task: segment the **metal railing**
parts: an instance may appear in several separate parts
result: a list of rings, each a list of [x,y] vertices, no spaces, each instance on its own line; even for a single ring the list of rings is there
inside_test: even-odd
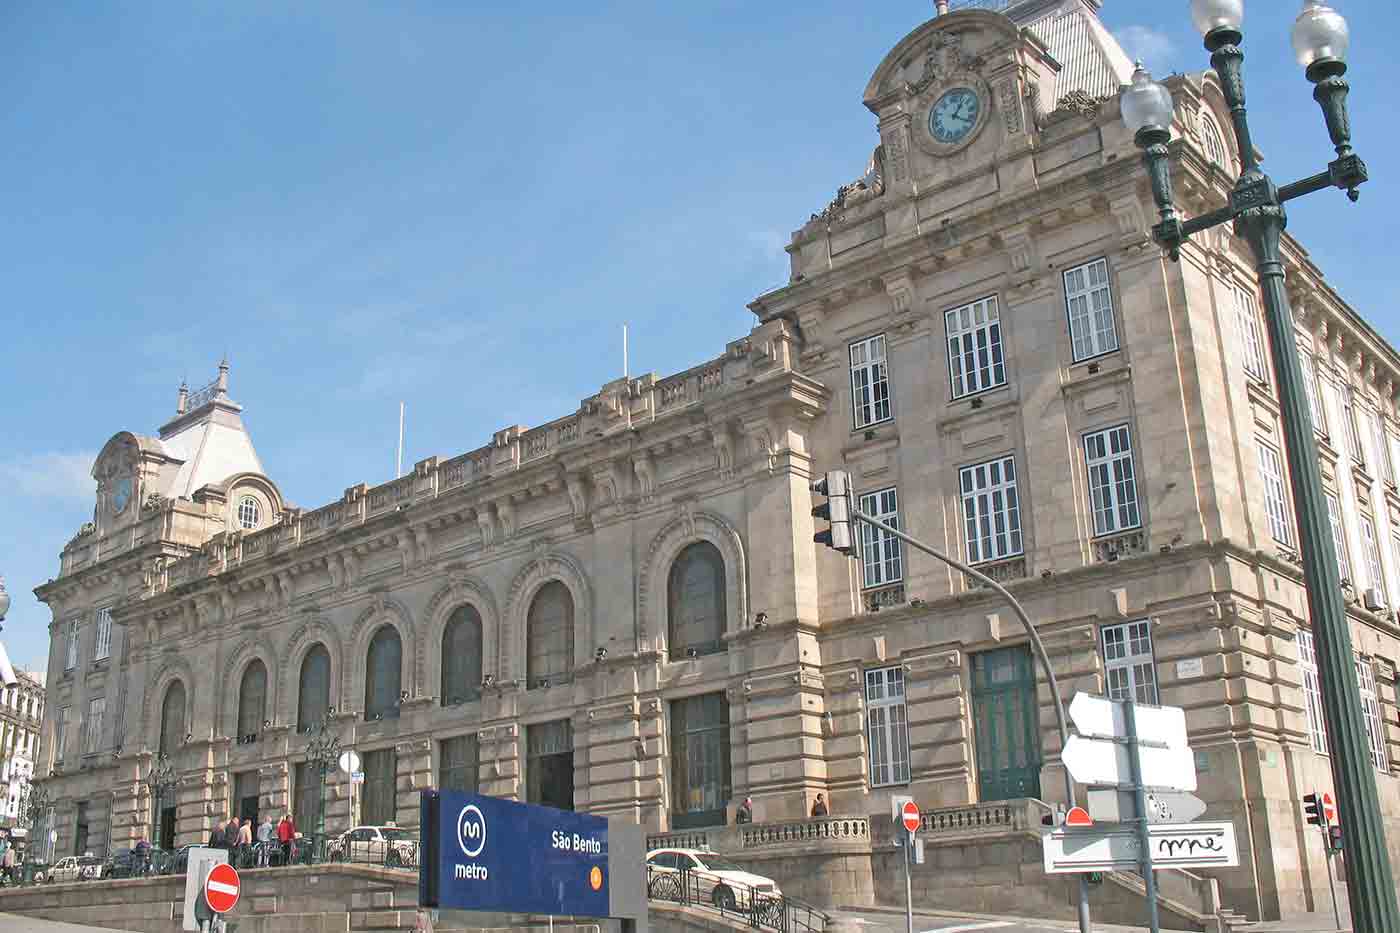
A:
[[[779,933],[799,933],[803,931],[825,931],[829,918],[825,913],[811,905],[782,894],[731,881],[707,872],[659,869],[649,865],[647,871],[648,899],[712,912],[742,921],[754,929],[770,930]]]

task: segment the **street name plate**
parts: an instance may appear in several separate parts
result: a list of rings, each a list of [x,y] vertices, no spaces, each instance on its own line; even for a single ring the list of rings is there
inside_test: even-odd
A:
[[[1069,707],[1069,713],[1078,732],[1085,737],[1122,738],[1127,736],[1123,702],[1083,693],[1076,693]],[[1184,710],[1178,707],[1135,704],[1135,724],[1139,742],[1173,748],[1187,747],[1187,735]]]
[[[1110,824],[1087,829],[1058,828],[1043,834],[1044,867],[1047,873],[1067,873],[1136,870],[1141,863],[1141,850],[1137,827]],[[1162,824],[1148,827],[1153,869],[1175,868],[1180,869],[1239,866],[1239,857],[1233,822],[1216,823]]]
[[[1132,784],[1129,746],[1109,740],[1071,736],[1062,753],[1062,760],[1074,779],[1080,783],[1092,785],[1128,785]],[[1158,748],[1139,745],[1142,783],[1145,787],[1194,792],[1197,787],[1196,772],[1191,751],[1188,747]]]

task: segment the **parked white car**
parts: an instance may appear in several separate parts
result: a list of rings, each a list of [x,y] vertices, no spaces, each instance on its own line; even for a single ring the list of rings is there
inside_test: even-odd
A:
[[[715,906],[727,909],[749,909],[752,898],[758,900],[781,897],[782,891],[773,879],[747,871],[740,866],[711,851],[692,849],[668,849],[651,850],[646,857],[650,886],[656,877],[668,874],[675,874],[679,883],[686,885],[692,897],[709,899]],[[656,896],[667,897],[669,893],[657,887]]]
[[[391,867],[413,867],[417,865],[418,855],[418,839],[412,831],[392,825],[355,827],[329,843],[328,856],[334,860],[385,865]]]
[[[49,869],[45,879],[47,883],[65,883],[83,880],[97,880],[102,878],[105,866],[102,860],[90,854],[78,857],[72,856],[63,858]]]

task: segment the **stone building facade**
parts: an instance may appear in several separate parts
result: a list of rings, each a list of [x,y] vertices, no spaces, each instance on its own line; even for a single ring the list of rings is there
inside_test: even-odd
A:
[[[33,764],[38,756],[41,723],[43,718],[45,692],[43,675],[16,669],[16,685],[0,688],[0,789],[0,825],[14,826],[19,817],[23,791],[33,773]]]
[[[181,400],[157,438],[118,433],[98,457],[96,518],[63,551],[60,575],[36,591],[53,609],[45,761],[63,852],[75,842],[117,847],[152,832],[166,845],[196,841],[228,813],[293,811],[305,831],[324,798],[328,831],[362,821],[416,822],[418,789],[451,786],[633,818],[655,831],[720,823],[749,795],[759,821],[803,819],[820,792],[838,813],[887,814],[891,793],[911,793],[927,808],[1061,794],[1059,742],[1045,687],[1014,618],[995,596],[891,540],[868,539],[859,564],[813,544],[811,479],[830,468],[851,470],[866,508],[1008,583],[1038,623],[1064,687],[1185,706],[1209,818],[1236,822],[1243,864],[1216,874],[1232,907],[1258,917],[1310,910],[1327,887],[1320,845],[1302,819],[1300,796],[1330,782],[1272,373],[1247,246],[1222,229],[1197,237],[1173,264],[1147,238],[1153,211],[1144,171],[1115,101],[1130,65],[1097,18],[1097,0],[1026,0],[1002,11],[963,9],[919,25],[880,62],[863,94],[880,134],[869,169],[791,237],[791,283],[752,301],[754,328],[693,370],[612,381],[553,423],[499,429],[483,447],[417,463],[410,474],[309,510],[288,505],[258,463],[222,374],[210,388]],[[1392,858],[1400,865],[1400,628],[1399,355],[1332,289],[1295,239],[1285,245],[1297,338],[1313,383],[1320,456],[1332,501]],[[1174,185],[1189,211],[1223,204],[1237,164],[1213,75],[1175,77]],[[361,754],[367,781],[358,792],[334,769],[323,797],[305,753],[311,730],[326,727]],[[161,753],[179,772],[176,790],[156,800],[145,780]],[[105,609],[114,622],[104,658],[95,651]]]

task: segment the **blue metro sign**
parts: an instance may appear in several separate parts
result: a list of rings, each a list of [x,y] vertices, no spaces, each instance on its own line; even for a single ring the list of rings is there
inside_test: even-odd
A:
[[[420,905],[446,909],[602,917],[617,916],[610,909],[608,819],[481,795],[458,792],[424,791],[421,799],[423,846],[420,862]]]

